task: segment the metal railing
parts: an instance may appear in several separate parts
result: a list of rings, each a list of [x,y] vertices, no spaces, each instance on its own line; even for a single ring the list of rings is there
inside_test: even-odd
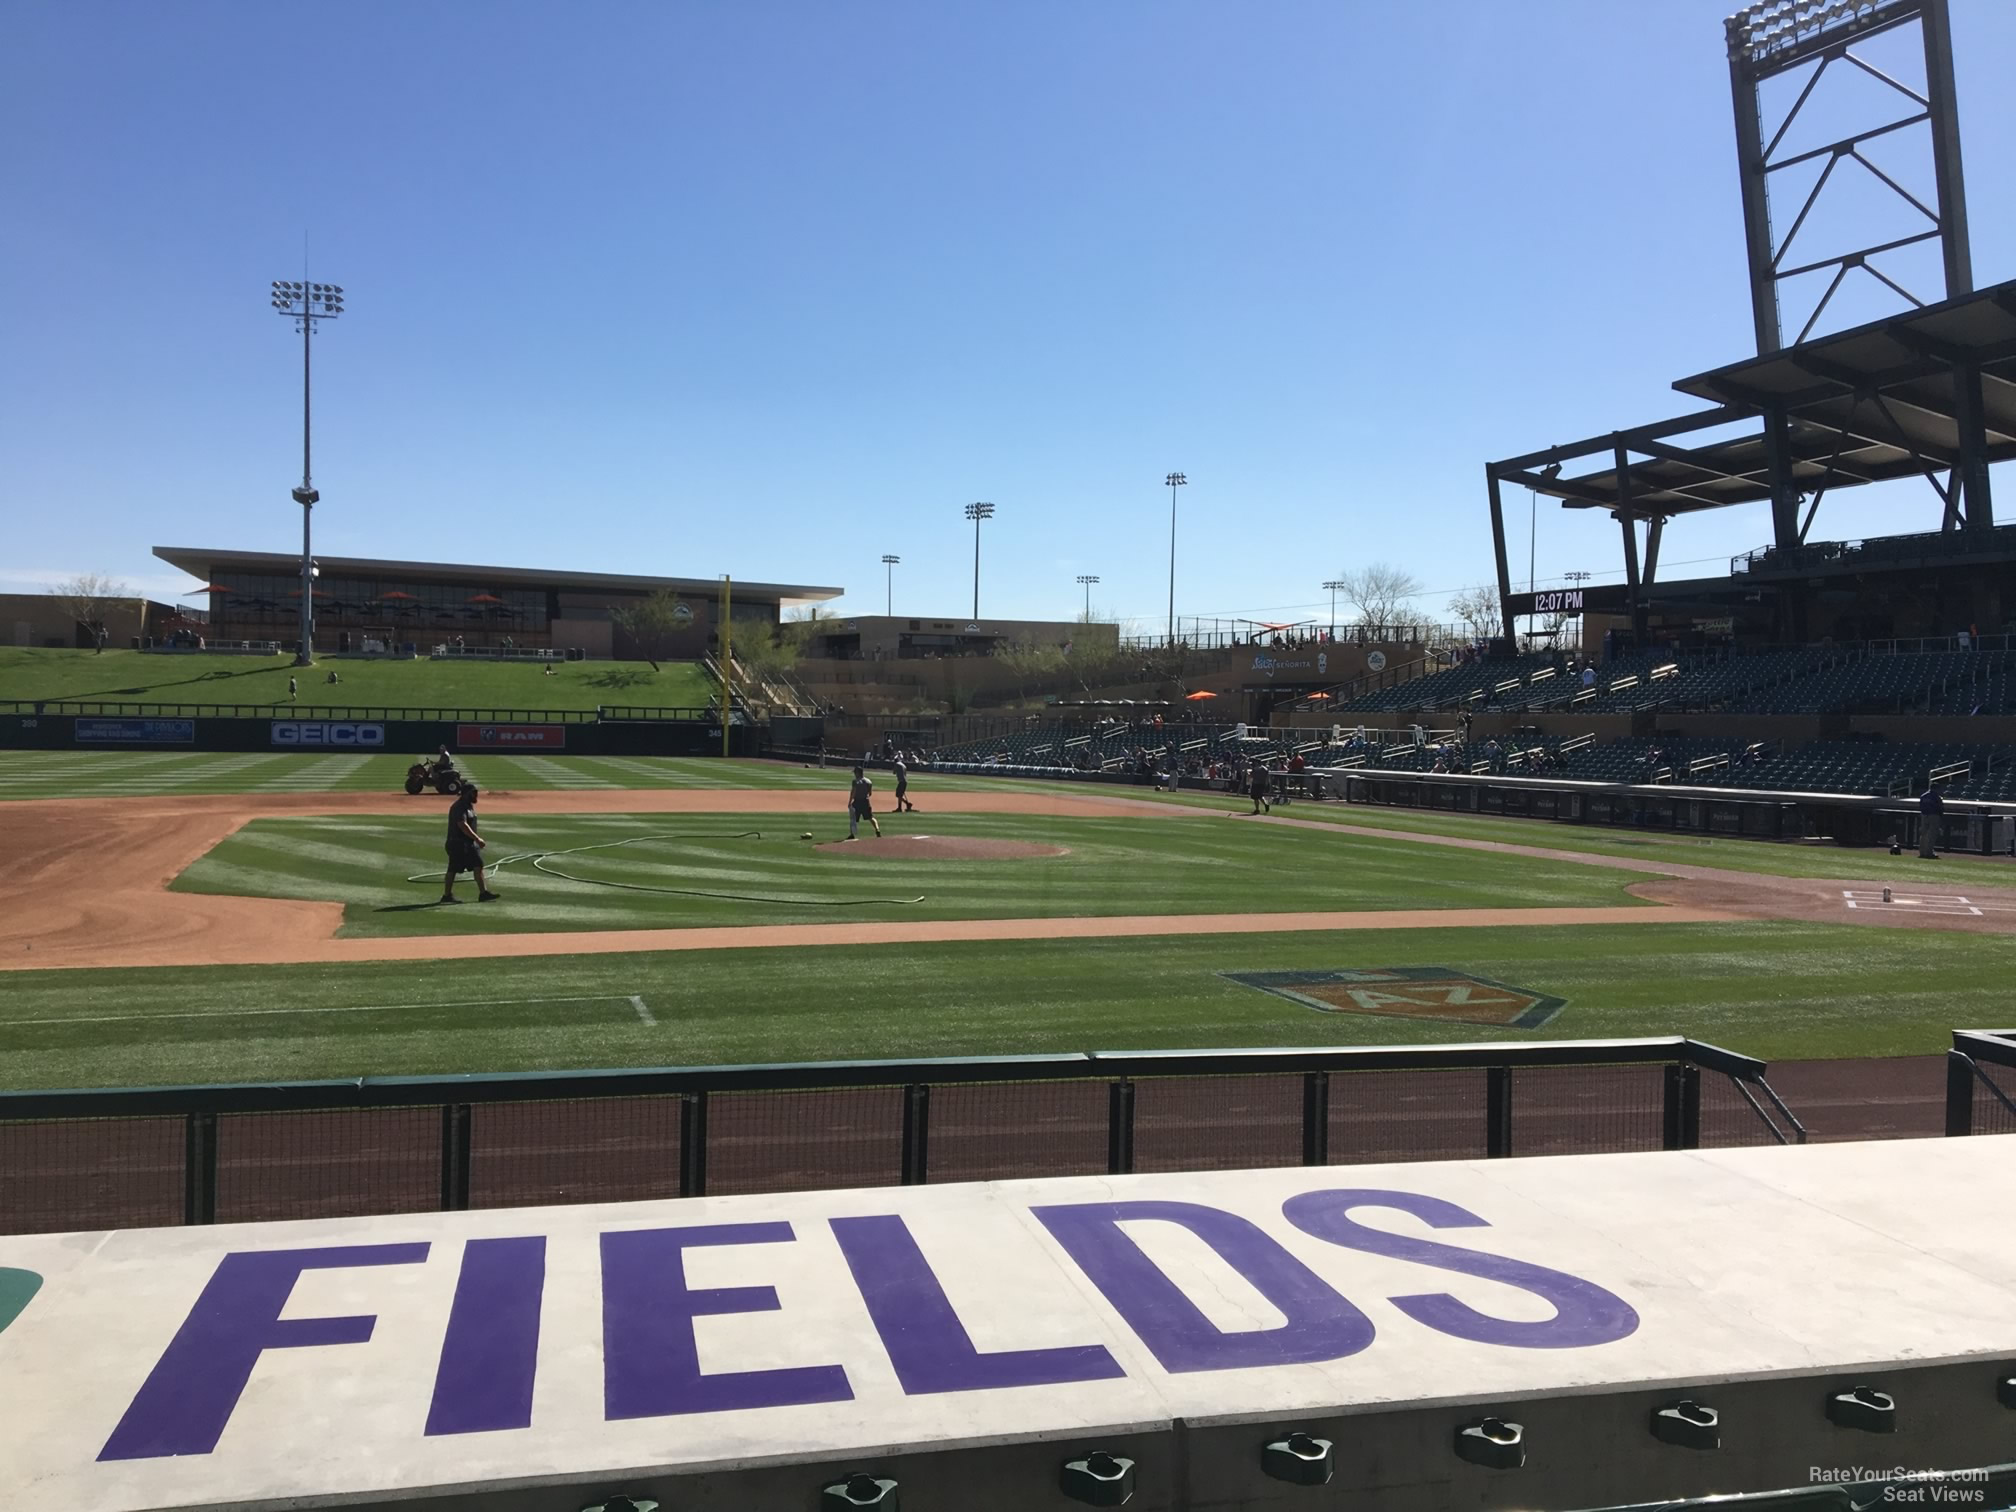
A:
[[[1951,1136],[2016,1133],[2016,1030],[1955,1031],[1947,1059],[1946,1106],[1946,1135]],[[1998,1078],[1988,1068],[1993,1067],[2005,1073]]]
[[[996,1058],[564,1072],[0,1094],[0,1232],[59,1231],[1142,1171],[1173,1171],[1801,1142],[1805,1131],[1768,1086],[1763,1062],[1681,1037],[1390,1047],[1074,1053]]]

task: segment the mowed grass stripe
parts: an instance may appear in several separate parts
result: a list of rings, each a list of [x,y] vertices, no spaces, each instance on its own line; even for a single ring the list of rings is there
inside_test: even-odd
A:
[[[344,901],[346,934],[362,936],[519,931],[552,927],[618,929],[881,919],[972,919],[1204,913],[1287,913],[1361,909],[1617,906],[1636,902],[1624,890],[1638,875],[1564,863],[1536,866],[1524,858],[1425,848],[1400,840],[1338,832],[1223,823],[985,815],[909,816],[884,821],[885,834],[1028,841],[1065,847],[1066,854],[1023,861],[891,857],[860,849],[818,850],[797,837],[801,823],[826,842],[845,836],[838,813],[828,819],[770,815],[513,816],[483,825],[492,882],[505,901],[476,910],[431,910],[417,890],[442,868],[445,827],[437,817],[359,823],[344,817],[255,820],[178,877],[177,890]],[[546,853],[545,870],[517,855]]]
[[[2006,1016],[2007,955],[1970,936],[1828,925],[1732,923],[1556,929],[1507,928],[1191,937],[1178,932],[1151,939],[987,942],[423,962],[10,974],[0,1006],[0,1086],[39,1087],[1076,1051],[1099,1049],[1418,1043],[1685,1034],[1768,1059],[1940,1053],[1953,1026]],[[1565,998],[1568,1006],[1540,1030],[1316,1011],[1225,979],[1224,972],[1441,966]],[[661,1025],[647,1028],[623,1004],[642,995]],[[356,1005],[391,1005],[395,1011],[314,1012]],[[104,1022],[108,1002],[130,1017]]]

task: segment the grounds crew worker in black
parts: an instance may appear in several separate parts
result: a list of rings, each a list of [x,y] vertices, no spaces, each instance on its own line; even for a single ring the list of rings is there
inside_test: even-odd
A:
[[[466,780],[450,810],[446,846],[448,861],[444,881],[443,903],[459,903],[452,890],[458,873],[468,871],[474,874],[479,891],[478,902],[492,901],[500,896],[487,888],[481,851],[486,844],[477,832],[475,814],[479,788],[474,783]]]

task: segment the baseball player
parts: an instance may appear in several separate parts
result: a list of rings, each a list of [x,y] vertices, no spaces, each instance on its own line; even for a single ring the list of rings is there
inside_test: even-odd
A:
[[[895,755],[893,766],[895,785],[896,812],[915,812],[914,805],[907,800],[908,781],[908,772],[905,754],[899,751]]]
[[[879,839],[881,834],[873,809],[873,781],[865,775],[864,766],[856,764],[853,769],[848,806],[850,841],[858,839],[858,824],[864,820],[870,824]]]

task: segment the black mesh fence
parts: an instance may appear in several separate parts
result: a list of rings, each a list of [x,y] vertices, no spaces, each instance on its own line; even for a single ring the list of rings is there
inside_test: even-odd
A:
[[[437,1210],[441,1205],[441,1113],[438,1107],[226,1114],[216,1120],[216,1222],[240,1222],[360,1216]]]
[[[1303,1157],[1303,1077],[1291,1073],[1241,1076],[1159,1077],[1136,1082],[1133,1097],[1133,1169],[1141,1172],[1246,1169],[1302,1164]]]
[[[1071,1176],[1100,1174],[1108,1171],[1109,1085],[1106,1081],[1083,1081],[952,1083],[931,1088],[926,1179],[933,1184],[1011,1179],[1036,1174]]]
[[[468,1203],[473,1208],[648,1200],[676,1197],[681,1193],[682,1122],[683,1098],[674,1095],[480,1104],[470,1109]]]
[[[0,1123],[0,1233],[91,1230],[176,1225],[184,1220],[185,1121],[179,1117],[45,1119]]]
[[[867,1087],[795,1092],[741,1092],[709,1096],[706,1191],[708,1196],[893,1185],[902,1181],[903,1088]]]
[[[1599,1065],[1579,1067],[1520,1067],[1510,1077],[1511,1154],[1519,1156],[1660,1150],[1664,1143],[1665,1067],[1638,1065]]]
[[[1972,1132],[1979,1135],[2016,1133],[2016,1112],[2012,1112],[2010,1104],[2016,1102],[2016,1068],[1976,1061],[1979,1073],[1973,1089]]]
[[[1747,1076],[1758,1102],[1775,1111],[1753,1061],[1676,1040],[1487,1047],[1033,1057],[1014,1060],[676,1070],[344,1084],[0,1095],[0,1233],[334,1217],[483,1208],[1099,1174],[1215,1170],[1651,1150],[1691,1140],[1689,1087],[1698,1087],[1700,1144],[1758,1144],[1778,1138],[1727,1073]],[[1976,1088],[1976,1130],[2016,1133],[2016,1115],[1984,1086]],[[2006,1090],[2016,1085],[2016,1067],[1988,1066]]]
[[[1706,1070],[1700,1076],[1700,1148],[1724,1148],[1778,1143],[1773,1127],[1787,1133],[1788,1118],[1759,1087],[1740,1084],[1734,1077]]]
[[[1487,1072],[1480,1067],[1446,1070],[1332,1073],[1329,1079],[1329,1163],[1346,1164],[1465,1159],[1487,1155]]]

